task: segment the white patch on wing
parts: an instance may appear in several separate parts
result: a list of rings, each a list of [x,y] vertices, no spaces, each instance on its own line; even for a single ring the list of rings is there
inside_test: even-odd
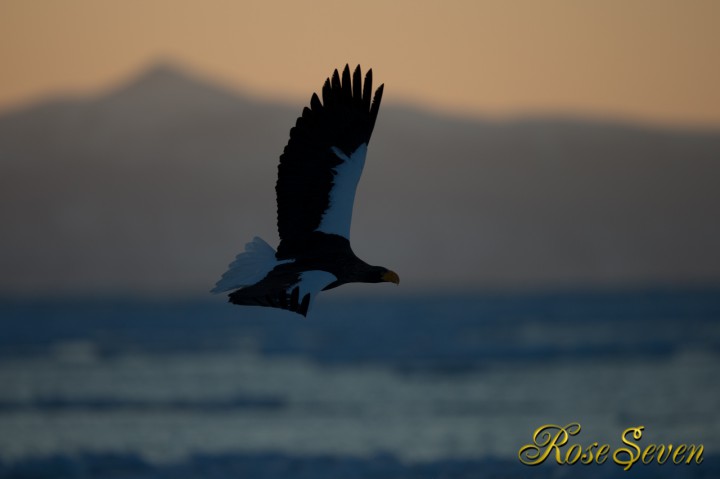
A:
[[[306,294],[310,294],[310,298],[308,312],[310,311],[315,296],[324,288],[337,280],[336,276],[328,272],[319,270],[313,270],[301,272],[299,281],[288,288],[287,293],[290,294],[295,287],[299,288],[299,301],[301,303]]]
[[[353,207],[356,189],[363,170],[367,151],[367,144],[363,143],[349,156],[345,154],[338,147],[331,147],[332,151],[344,162],[333,169],[334,175],[333,185],[330,191],[329,206],[324,213],[319,226],[316,231],[339,235],[349,239]]]
[[[275,251],[272,247],[259,237],[255,237],[252,242],[246,243],[244,252],[237,255],[235,260],[229,266],[229,268],[211,291],[213,293],[218,293],[238,289],[255,284],[262,280],[275,266],[294,261],[290,260],[277,261],[275,257]]]

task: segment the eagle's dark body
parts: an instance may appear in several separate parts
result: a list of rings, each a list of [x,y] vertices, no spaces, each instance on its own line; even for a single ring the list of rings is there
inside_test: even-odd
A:
[[[388,270],[381,267],[371,266],[361,260],[353,253],[348,240],[337,235],[316,232],[308,235],[307,248],[299,248],[297,252],[285,257],[278,255],[278,259],[295,259],[292,263],[283,264],[276,267],[259,283],[238,290],[228,295],[231,303],[243,305],[257,305],[278,307],[306,315],[310,300],[310,296],[299,298],[299,287],[293,286],[299,281],[301,271],[317,270],[326,271],[338,278],[323,288],[323,292],[347,283],[356,282],[376,283],[382,281],[382,274]]]

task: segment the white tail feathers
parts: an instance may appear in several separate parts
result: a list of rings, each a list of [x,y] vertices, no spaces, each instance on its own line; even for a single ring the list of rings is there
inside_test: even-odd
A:
[[[237,255],[234,261],[230,264],[228,269],[222,276],[210,293],[218,293],[238,289],[255,284],[263,279],[275,266],[294,261],[290,260],[278,261],[275,256],[276,251],[267,243],[259,237],[254,237],[253,240],[245,245],[245,251]]]

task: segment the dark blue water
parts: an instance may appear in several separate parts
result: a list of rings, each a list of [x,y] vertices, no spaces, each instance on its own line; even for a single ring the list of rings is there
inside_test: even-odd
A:
[[[720,341],[716,326],[720,320],[720,290],[661,291],[652,290],[633,292],[479,295],[369,299],[365,298],[321,301],[309,318],[271,309],[233,306],[222,301],[174,300],[74,300],[0,301],[1,326],[0,355],[41,354],[58,341],[91,340],[103,355],[137,351],[160,354],[173,351],[200,351],[236,347],[237,339],[250,338],[259,343],[262,354],[306,357],[324,363],[380,363],[400,367],[462,368],[479,366],[488,361],[592,359],[623,356],[667,356],[688,345],[720,352]],[[519,334],[533,328],[534,336]]]
[[[720,355],[720,290],[664,290],[621,291],[320,299],[309,318],[263,308],[239,308],[218,300],[2,300],[0,307],[0,477],[316,477],[576,477],[720,477],[720,387],[715,385]],[[622,429],[639,424],[646,426],[648,441],[705,444],[705,462],[689,466],[637,466],[625,474],[618,465],[565,466],[549,463],[533,468],[518,463],[517,450],[544,423],[566,424],[575,421],[583,423],[583,440],[618,444]]]

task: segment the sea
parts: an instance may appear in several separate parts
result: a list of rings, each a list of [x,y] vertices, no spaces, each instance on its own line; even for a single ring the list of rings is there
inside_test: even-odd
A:
[[[95,299],[0,299],[0,478],[173,478],[437,479],[442,478],[720,478],[720,288],[656,288],[626,290],[390,295],[321,295],[308,318],[267,308],[231,306],[221,298],[199,299],[99,298]],[[656,454],[639,455],[651,445],[677,450],[682,445],[703,453],[688,462],[667,455],[661,465]],[[607,443],[608,452],[598,465],[598,449]],[[584,465],[578,451],[594,454]]]

